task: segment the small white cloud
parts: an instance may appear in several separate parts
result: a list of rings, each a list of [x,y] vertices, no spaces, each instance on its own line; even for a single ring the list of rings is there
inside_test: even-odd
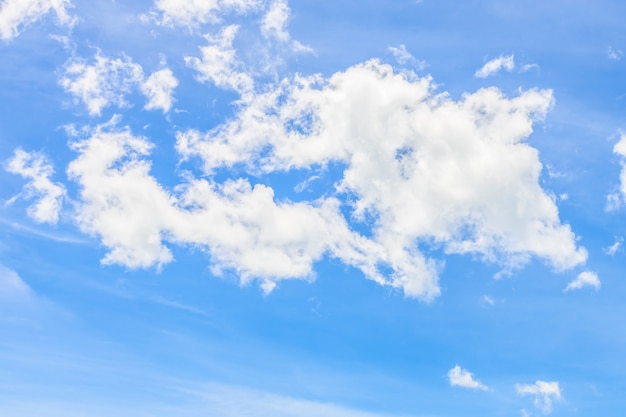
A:
[[[282,42],[286,42],[290,40],[290,35],[286,29],[286,27],[290,12],[287,2],[284,0],[274,0],[261,22],[261,31],[264,37],[268,39],[276,39]]]
[[[82,58],[73,57],[65,64],[64,73],[59,82],[64,89],[86,105],[90,115],[100,115],[102,110],[112,104],[122,107],[127,105],[124,96],[143,82],[144,76],[141,66],[135,63],[127,56],[115,59],[111,59],[102,55],[100,51],[96,52],[92,64]]]
[[[0,8],[0,38],[6,41],[10,40],[18,36],[21,30],[27,26],[39,20],[51,11],[55,12],[59,24],[70,27],[74,24],[75,18],[69,14],[68,9],[73,7],[70,0],[4,0]]]
[[[614,244],[604,249],[605,253],[606,253],[611,256],[613,256],[618,252],[616,251],[620,250],[624,242],[624,238],[620,236],[621,237],[616,237],[615,240]]]
[[[609,47],[607,51],[607,55],[609,59],[614,60],[621,60],[623,56],[624,55],[622,51],[618,49],[614,49],[611,47]]]
[[[414,56],[407,50],[405,45],[403,43],[397,47],[388,47],[388,51],[393,55],[398,63],[402,65],[415,61]]]
[[[49,223],[54,224],[58,222],[59,214],[66,191],[62,184],[52,182],[50,179],[54,172],[52,165],[48,162],[44,155],[35,152],[29,153],[19,148],[15,150],[13,157],[5,164],[5,169],[9,172],[19,175],[28,180],[24,188],[25,195],[37,199],[36,203],[32,205],[28,208],[28,213],[31,218],[40,223]]]
[[[212,81],[217,87],[231,89],[242,94],[248,93],[253,89],[254,83],[252,77],[246,73],[238,70],[241,65],[236,56],[236,52],[232,45],[238,29],[238,25],[231,25],[223,28],[218,35],[214,36],[208,35],[204,35],[209,44],[208,46],[201,47],[202,58],[192,57],[185,57],[185,61],[188,66],[198,72],[196,79],[201,82]]]
[[[482,303],[490,305],[494,305],[495,304],[495,300],[491,297],[487,295],[484,295],[481,299]]]
[[[564,290],[565,292],[582,288],[588,286],[595,287],[596,291],[600,289],[601,283],[596,273],[588,271],[584,271],[579,274],[576,279],[569,283]]]
[[[498,72],[503,69],[509,72],[513,70],[515,66],[514,59],[514,54],[509,56],[501,56],[492,60],[488,61],[482,68],[475,72],[475,76],[479,78],[485,78],[494,74]]]
[[[461,368],[458,364],[448,372],[448,377],[450,385],[454,387],[455,386],[477,390],[488,390],[488,387],[484,385],[479,381],[475,379],[472,373]]]
[[[520,384],[516,384],[515,387],[517,394],[521,396],[534,396],[534,404],[536,408],[540,410],[545,414],[551,413],[554,400],[555,401],[560,401],[562,397],[561,391],[558,382],[535,381],[537,382],[534,384],[528,384],[524,385]],[[525,411],[524,409],[522,415],[524,415]]]
[[[620,183],[618,192],[609,194],[607,197],[607,211],[612,211],[621,207],[626,200],[626,134],[622,134],[619,140],[613,148],[613,152],[620,157],[620,162],[622,166],[620,174]]]
[[[172,105],[173,98],[172,98],[174,89],[178,86],[178,81],[174,76],[171,70],[167,68],[155,72],[148,77],[148,79],[141,84],[141,89],[144,95],[147,97],[148,101],[144,108],[147,110],[160,109],[165,113],[169,111]]]

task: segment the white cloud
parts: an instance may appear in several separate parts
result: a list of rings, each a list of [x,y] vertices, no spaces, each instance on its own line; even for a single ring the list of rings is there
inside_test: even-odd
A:
[[[521,396],[534,396],[534,405],[545,414],[551,413],[552,409],[553,401],[560,401],[562,397],[561,391],[558,382],[535,381],[537,383],[524,385],[520,384],[515,385],[516,392]]]
[[[564,290],[565,292],[578,289],[588,286],[595,287],[596,291],[600,289],[601,283],[596,273],[588,271],[584,271],[579,274],[576,279],[575,279],[568,284]]]
[[[489,305],[493,305],[495,304],[495,300],[491,297],[487,295],[484,295],[481,299],[482,302]]]
[[[475,76],[479,78],[485,78],[494,74],[498,72],[503,69],[509,72],[513,70],[515,66],[514,59],[514,54],[509,56],[501,56],[497,58],[493,59],[489,61],[480,69],[476,71]]]
[[[71,59],[65,64],[64,74],[59,82],[64,89],[86,105],[90,115],[100,115],[103,109],[113,104],[122,107],[128,105],[123,97],[144,80],[142,67],[135,63],[128,57],[113,59],[103,56],[99,50],[94,57],[94,62],[90,64],[85,59],[77,57]]]
[[[425,65],[424,61],[419,61],[407,50],[405,45],[403,43],[397,47],[388,47],[388,51],[393,55],[397,62],[401,65],[412,64],[419,69],[423,69]]]
[[[91,62],[81,57],[72,57],[65,65],[64,72],[58,83],[78,101],[82,101],[91,116],[100,115],[103,109],[112,105],[123,107],[129,106],[125,97],[136,90],[140,90],[148,100],[144,108],[148,110],[160,109],[165,113],[171,108],[173,91],[178,86],[178,81],[170,69],[164,68],[155,72],[145,79],[143,68],[129,57],[125,55],[120,58],[113,59],[105,56],[98,50]]]
[[[250,92],[253,88],[254,84],[252,77],[244,72],[237,70],[242,66],[236,56],[236,52],[232,45],[234,39],[238,29],[238,25],[231,25],[223,28],[217,36],[205,35],[209,45],[200,48],[202,54],[202,58],[190,57],[185,57],[185,61],[187,65],[198,72],[197,79],[201,82],[211,81],[217,86],[221,88],[225,88],[234,90],[242,94]]]
[[[618,252],[616,251],[620,250],[624,242],[624,238],[620,236],[621,237],[616,237],[615,240],[614,244],[604,249],[607,254],[611,256],[613,256]]]
[[[258,0],[155,0],[152,16],[158,23],[168,26],[178,25],[192,28],[204,23],[216,23],[219,19],[219,15],[225,12],[229,12],[244,13],[249,10],[257,7],[262,3]]]
[[[611,48],[613,47],[609,47],[607,51],[607,55],[609,59],[614,60],[621,60],[623,56],[623,52],[621,50],[617,49],[618,50]]]
[[[620,175],[620,179],[619,192],[608,195],[607,198],[607,210],[610,211],[621,207],[626,199],[626,134],[622,134],[619,141],[613,148],[613,152],[621,157],[621,163],[622,167]]]
[[[449,370],[448,375],[449,382],[451,386],[455,386],[477,390],[488,390],[488,387],[484,385],[479,381],[475,379],[472,373],[462,368],[458,365]]]
[[[68,9],[73,7],[70,0],[4,0],[0,7],[0,36],[3,40],[7,41],[17,37],[23,28],[39,20],[51,11],[56,13],[58,23],[67,26],[72,26],[76,20],[68,13]]]
[[[27,184],[24,187],[24,191],[27,197],[33,197],[37,199],[36,203],[32,205],[28,208],[28,213],[31,218],[40,223],[50,223],[54,224],[58,222],[59,214],[66,191],[62,184],[52,182],[50,178],[53,174],[54,170],[52,166],[42,154],[34,152],[29,153],[19,148],[15,150],[13,157],[5,164],[5,169],[9,172],[19,175],[28,180]]]
[[[89,138],[75,142],[73,146],[80,156],[69,165],[68,174],[79,183],[81,191],[76,210],[76,220],[83,231],[100,237],[109,252],[102,261],[106,264],[114,263],[132,267],[160,266],[172,261],[172,255],[164,242],[200,247],[210,253],[214,272],[218,273],[224,268],[235,269],[244,284],[257,278],[268,293],[280,279],[313,277],[312,264],[327,253],[362,270],[374,279],[382,280],[376,273],[374,264],[383,250],[378,245],[350,231],[339,210],[339,202],[335,199],[320,200],[309,203],[274,202],[273,189],[262,185],[252,187],[246,180],[234,180],[221,184],[190,178],[171,192],[164,189],[149,175],[150,163],[145,159],[153,145],[144,138],[133,136],[127,128],[117,128],[114,121],[87,132]]]
[[[290,14],[290,10],[286,1],[284,0],[274,0],[269,9],[264,16],[261,23],[261,30],[263,35],[268,39],[274,38],[280,41],[285,42],[289,41],[290,36],[286,29],[286,25]]]
[[[148,77],[148,79],[141,84],[141,89],[144,95],[147,97],[148,101],[144,108],[148,110],[160,109],[166,114],[171,108],[173,99],[172,97],[174,89],[178,86],[178,81],[174,76],[171,70],[167,68],[165,68],[155,72]]]
[[[555,202],[539,185],[541,166],[537,151],[523,140],[531,134],[533,122],[542,118],[552,103],[551,91],[530,90],[510,99],[494,88],[482,89],[455,102],[445,94],[434,94],[431,80],[408,73],[394,74],[391,67],[371,61],[335,74],[328,80],[319,77],[296,77],[292,80],[284,80],[278,88],[255,96],[242,106],[237,117],[206,133],[191,130],[178,133],[177,148],[184,158],[201,157],[207,175],[222,167],[242,166],[251,172],[282,172],[297,168],[309,168],[335,162],[344,164],[343,178],[336,184],[337,189],[352,199],[352,219],[372,228],[373,240],[386,250],[381,260],[394,271],[388,278],[389,284],[403,289],[409,295],[430,299],[438,294],[437,275],[440,263],[423,255],[418,244],[440,245],[447,253],[480,254],[487,260],[504,263],[509,268],[520,267],[532,256],[543,258],[557,270],[565,270],[585,262],[587,255],[585,249],[576,247],[576,238],[569,226],[560,223]]]

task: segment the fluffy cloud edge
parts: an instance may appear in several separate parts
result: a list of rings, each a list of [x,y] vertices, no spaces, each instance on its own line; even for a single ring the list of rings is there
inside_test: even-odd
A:
[[[550,382],[538,380],[533,384],[515,384],[515,390],[519,396],[530,396],[534,397],[534,403],[535,407],[545,414],[551,414],[553,407],[553,403],[562,400],[562,394],[559,383],[558,381],[550,381]]]
[[[601,282],[598,276],[595,272],[587,271],[583,271],[572,281],[565,287],[564,292],[581,289],[585,287],[591,287],[598,291],[601,286]]]
[[[68,11],[73,6],[70,0],[4,0],[0,7],[0,37],[5,41],[9,41],[17,37],[24,28],[36,22],[52,11],[56,12],[57,21],[59,25],[71,27],[75,24],[76,18],[70,15]]]
[[[467,388],[469,389],[486,391],[490,389],[474,377],[473,373],[472,373],[467,370],[462,368],[458,365],[455,365],[447,374],[450,386],[455,387]]]
[[[34,220],[39,223],[45,223],[56,224],[59,219],[59,214],[62,208],[63,201],[66,197],[66,188],[60,183],[55,183],[50,179],[54,172],[53,166],[42,153],[34,152],[27,152],[18,147],[14,152],[14,156],[5,163],[5,169],[9,172],[20,176],[27,180],[27,182],[24,187],[24,193],[27,198],[35,198],[36,202],[30,206],[27,210],[28,215]]]

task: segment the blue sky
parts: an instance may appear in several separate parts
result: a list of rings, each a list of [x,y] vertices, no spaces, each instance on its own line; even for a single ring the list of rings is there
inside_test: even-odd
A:
[[[626,210],[626,140],[625,99],[626,3],[607,0],[593,2],[406,1],[168,0],[3,0],[0,6],[0,100],[3,115],[0,130],[0,405],[2,416],[440,417],[618,415],[626,406],[624,242]]]

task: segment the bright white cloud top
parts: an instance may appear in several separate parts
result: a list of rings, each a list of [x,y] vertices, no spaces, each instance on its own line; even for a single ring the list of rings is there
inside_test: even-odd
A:
[[[481,381],[476,380],[473,374],[467,370],[462,368],[458,365],[454,365],[456,366],[449,370],[448,375],[449,382],[452,387],[459,387],[471,389],[476,390],[481,390],[485,391],[488,390],[488,387],[480,382]]]
[[[8,341],[0,346],[0,400],[10,417],[48,415],[193,416],[207,412],[226,416],[299,415],[442,417],[593,413],[609,417],[626,408],[625,385],[614,371],[625,367],[622,317],[626,283],[621,279],[626,195],[626,141],[619,83],[626,32],[616,17],[626,15],[626,5],[614,0],[574,7],[557,2],[502,5],[487,1],[466,6],[451,2],[289,2],[285,0],[140,0],[133,2],[46,0],[0,0],[0,31],[4,59],[0,64],[0,103],[4,104],[0,136],[0,174],[4,192],[0,197],[0,297],[38,300],[38,309],[4,308],[0,328]],[[472,372],[452,363],[471,363]]]

